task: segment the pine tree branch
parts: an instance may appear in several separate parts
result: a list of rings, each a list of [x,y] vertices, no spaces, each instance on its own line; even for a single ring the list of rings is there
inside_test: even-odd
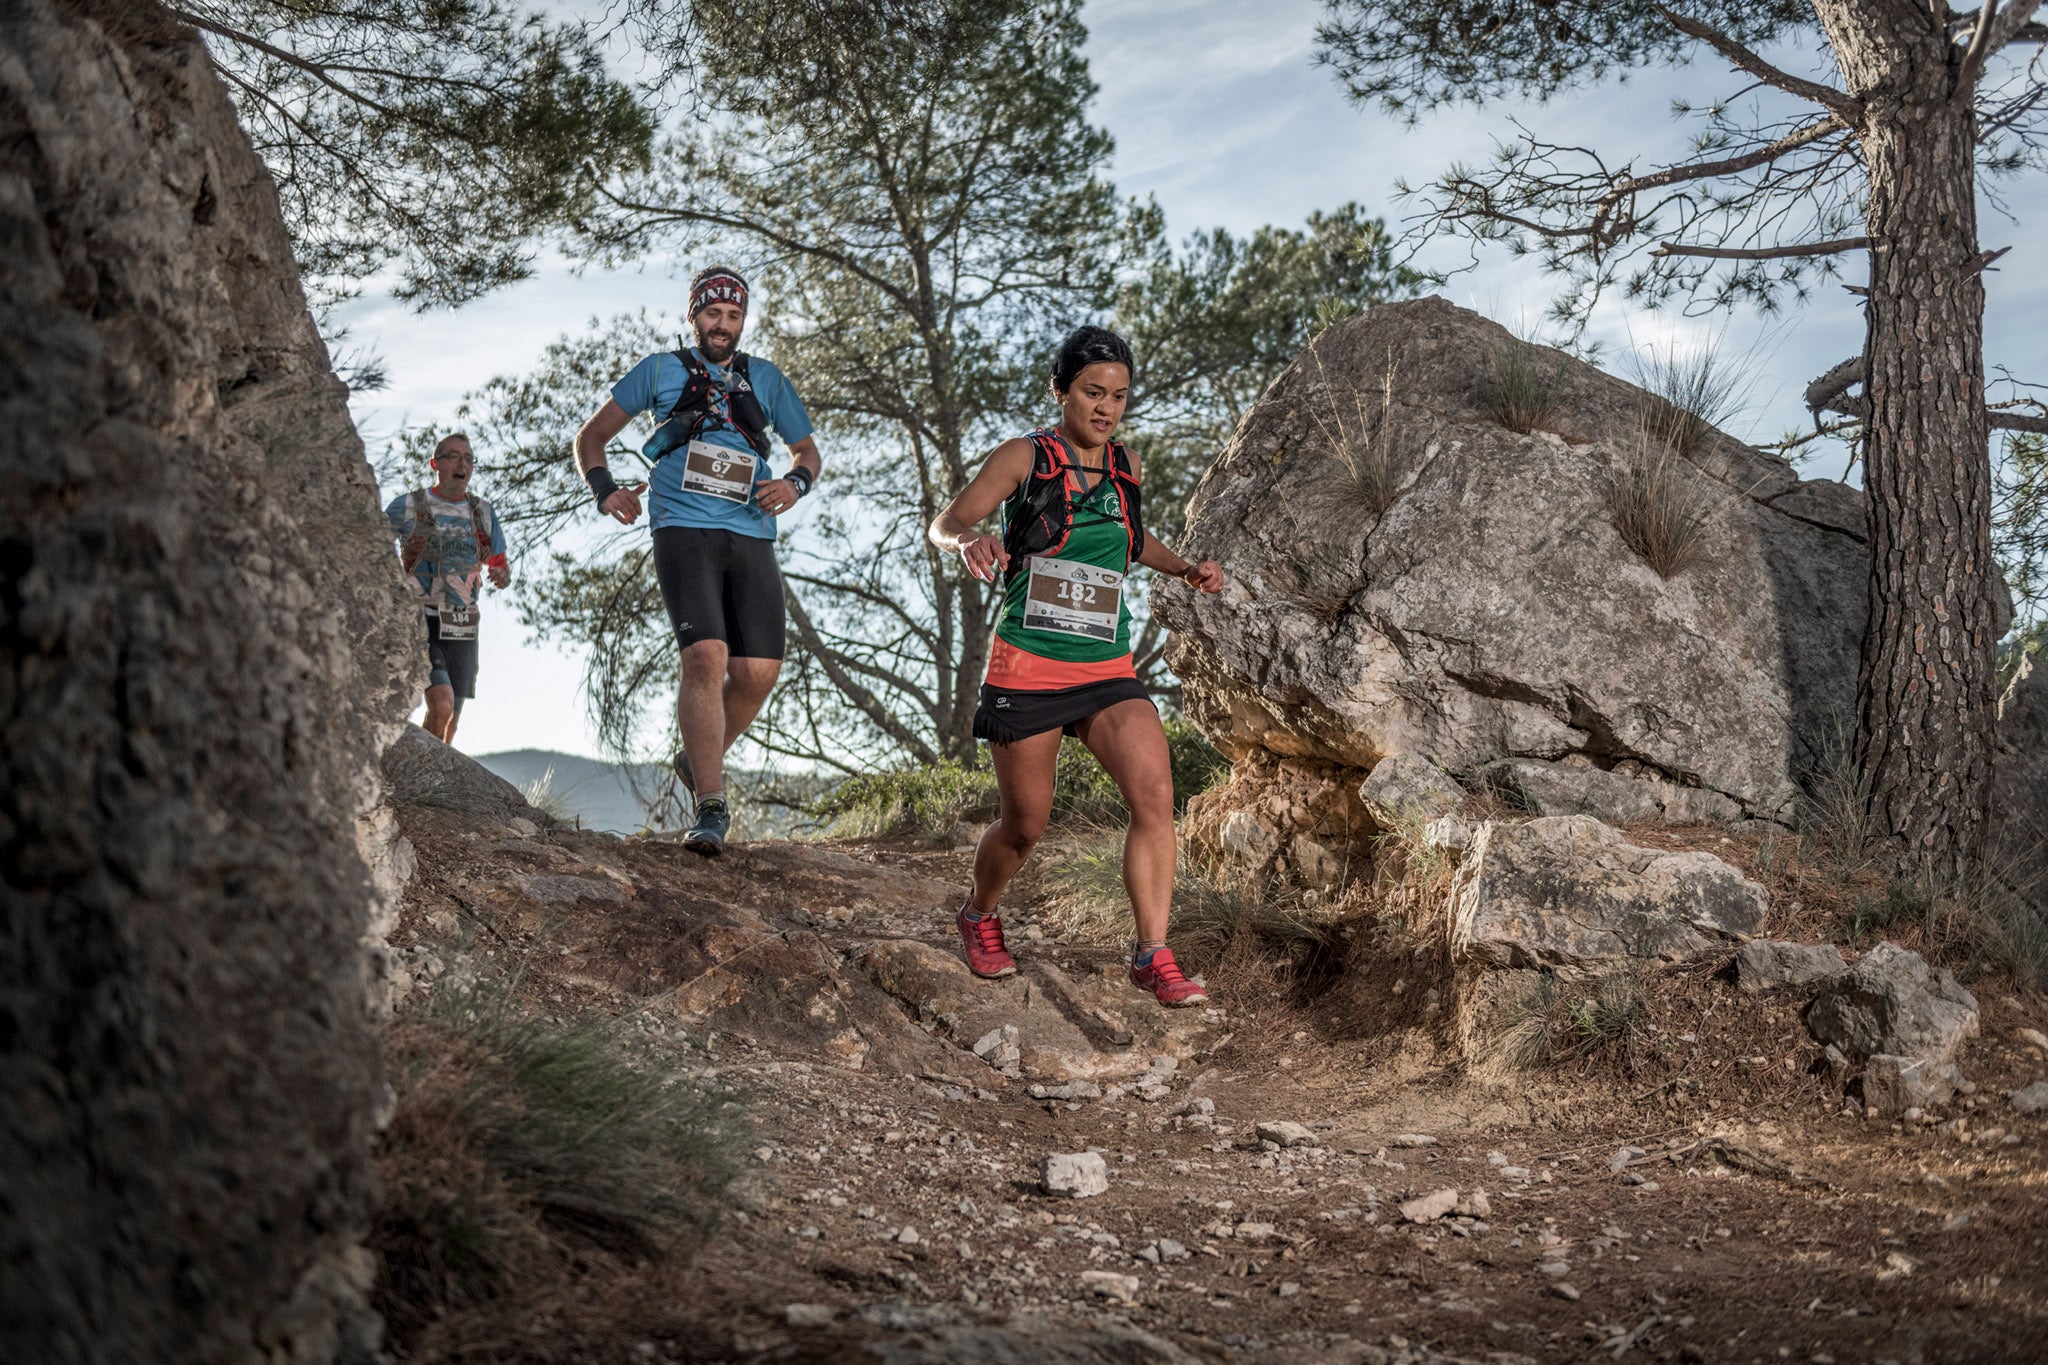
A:
[[[1951,93],[1954,98],[1973,99],[1983,65],[1990,53],[2016,41],[2037,41],[2048,36],[2048,31],[2029,21],[2043,0],[2014,0],[2002,12],[1996,0],[1984,0],[1975,18],[1971,40],[1956,73]]]
[[[838,653],[825,644],[794,591],[785,587],[785,602],[790,619],[805,647],[841,694],[873,724],[912,754],[919,763],[929,765],[938,762],[938,755],[922,737],[901,722],[876,696],[841,667]]]
[[[1866,235],[1820,242],[1768,247],[1744,248],[1708,247],[1669,242],[1662,243],[1650,253],[1653,258],[1680,256],[1715,259],[1760,260],[1827,255],[1869,248],[1870,240]]]
[[[1859,354],[1839,363],[1807,386],[1804,397],[1807,406],[1816,416],[1825,410],[1846,416],[1861,418],[1865,410],[1861,400],[1846,397],[1848,389],[1863,382],[1865,377],[1865,358]]]
[[[1781,90],[1820,105],[1834,113],[1852,128],[1861,122],[1865,107],[1860,100],[1832,86],[1798,77],[1781,70],[1719,30],[1658,4],[1657,11],[1679,31],[1712,47],[1739,69]]]
[[[2039,411],[2032,415],[2015,412],[2000,406],[1994,406],[1987,409],[1988,422],[1991,429],[2042,434],[2048,434],[2048,410]],[[2029,401],[2026,405],[2041,410],[2042,404]]]

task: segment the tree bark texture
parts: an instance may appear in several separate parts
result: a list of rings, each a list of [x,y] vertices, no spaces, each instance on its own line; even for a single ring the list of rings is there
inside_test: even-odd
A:
[[[1905,0],[1815,0],[1851,93],[1864,101],[1867,116],[1859,132],[1869,180],[1867,223],[1871,243],[1865,360],[1867,411],[1863,440],[1872,565],[1858,692],[1857,758],[1874,824],[1900,865],[1951,878],[1967,871],[1983,853],[1989,819],[1997,626],[1990,532],[1991,494],[1982,333],[1984,300],[1974,208],[1975,123],[1969,90],[1952,91],[1959,56],[1926,6]]]

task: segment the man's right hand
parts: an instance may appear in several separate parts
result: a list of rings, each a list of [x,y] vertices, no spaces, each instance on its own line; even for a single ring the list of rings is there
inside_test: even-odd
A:
[[[638,494],[646,489],[646,482],[641,482],[620,487],[606,497],[601,506],[603,512],[623,524],[631,525],[640,517],[642,509]]]
[[[1011,559],[1000,538],[992,535],[971,533],[959,539],[957,548],[970,573],[982,582],[994,581],[999,570],[1007,568]]]

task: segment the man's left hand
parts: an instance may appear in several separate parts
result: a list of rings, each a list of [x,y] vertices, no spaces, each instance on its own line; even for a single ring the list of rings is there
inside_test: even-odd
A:
[[[494,587],[501,589],[508,588],[511,576],[508,565],[502,564],[494,564],[489,566],[488,573],[490,581]]]
[[[774,479],[763,482],[756,486],[754,493],[755,500],[762,509],[772,515],[779,515],[794,506],[799,499],[794,486],[788,479]]]

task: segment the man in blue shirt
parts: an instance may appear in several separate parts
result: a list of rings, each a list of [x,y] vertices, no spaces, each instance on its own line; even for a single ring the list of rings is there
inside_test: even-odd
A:
[[[476,460],[467,435],[457,431],[440,439],[429,462],[438,479],[433,487],[409,490],[385,508],[409,581],[423,599],[430,677],[425,696],[425,729],[450,744],[464,700],[474,698],[478,661],[477,629],[481,581],[486,573],[495,587],[506,588],[510,578],[504,535],[490,503],[468,491]]]
[[[811,490],[821,467],[807,412],[790,383],[772,363],[737,351],[748,303],[748,286],[736,270],[714,265],[692,279],[688,311],[698,345],[644,358],[612,388],[610,400],[583,425],[574,443],[577,462],[602,512],[629,526],[641,516],[640,491],[649,491],[655,571],[683,659],[677,712],[684,745],[675,766],[697,803],[685,846],[712,857],[722,851],[731,820],[723,782],[722,756],[755,717],[780,673],[785,629],[781,580],[774,556],[775,518]],[[654,463],[649,483],[621,487],[606,468],[606,444],[643,410],[660,423],[642,451]],[[769,428],[790,448],[791,468],[779,479],[768,467]]]

